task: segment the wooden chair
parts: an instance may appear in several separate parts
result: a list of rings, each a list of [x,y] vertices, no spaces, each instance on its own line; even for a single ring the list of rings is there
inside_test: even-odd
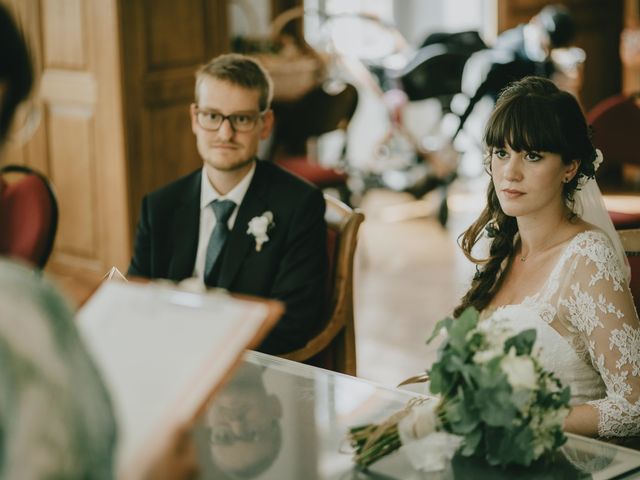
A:
[[[44,268],[52,250],[57,229],[58,219],[58,210],[56,198],[52,186],[46,177],[28,167],[20,165],[8,165],[0,169],[0,254],[21,259],[40,268]]]
[[[357,236],[360,225],[364,219],[364,215],[329,195],[324,195],[327,206],[325,217],[328,226],[327,237],[327,245],[329,262],[328,309],[327,320],[322,330],[309,340],[303,348],[279,356],[283,358],[306,363],[351,375],[356,375],[356,355],[353,301],[353,274],[354,256],[357,244]]]
[[[629,263],[631,271],[630,289],[632,294],[637,311],[640,311],[640,229],[634,229],[617,230],[619,235]]]

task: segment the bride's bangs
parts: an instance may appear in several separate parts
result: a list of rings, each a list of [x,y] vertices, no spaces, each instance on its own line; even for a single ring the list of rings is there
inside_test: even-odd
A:
[[[484,141],[487,148],[503,148],[508,145],[515,151],[525,151],[563,153],[568,149],[567,141],[562,132],[561,123],[551,99],[538,96],[525,95],[516,97],[499,99],[495,109],[486,127]]]

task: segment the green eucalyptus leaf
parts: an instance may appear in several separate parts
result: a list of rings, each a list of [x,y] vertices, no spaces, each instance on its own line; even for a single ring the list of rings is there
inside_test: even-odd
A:
[[[504,462],[513,463],[517,463],[528,467],[535,458],[533,445],[534,443],[534,434],[530,427],[524,426],[515,436],[511,445],[506,445],[504,449],[503,456]]]
[[[447,409],[448,419],[452,433],[461,435],[465,435],[469,433],[477,427],[480,421],[479,415],[474,402],[473,395],[470,391],[466,394],[464,388],[459,388],[455,399]]]
[[[521,332],[505,341],[504,348],[505,353],[509,352],[511,347],[515,347],[517,355],[530,355],[536,339],[537,333],[535,329],[529,329]]]
[[[475,397],[480,413],[481,420],[491,426],[508,426],[512,423],[518,412],[511,402],[511,392],[506,389],[495,388],[497,389],[488,389],[482,390],[476,393]]]
[[[445,383],[442,370],[439,366],[434,365],[429,373],[430,380],[430,384],[429,386],[430,392],[435,394],[442,393],[445,391],[444,387]]]
[[[571,398],[571,391],[569,386],[567,386],[560,392],[559,397],[559,401],[564,405],[568,405]]]
[[[526,405],[530,404],[534,395],[532,391],[525,389],[518,389],[513,391],[511,395],[511,402],[517,410],[522,411]]]
[[[454,321],[454,319],[450,317],[447,317],[437,322],[431,335],[425,343],[430,344],[439,334],[444,327],[448,332],[451,325]]]
[[[464,456],[469,456],[474,455],[477,451],[482,439],[483,431],[481,426],[477,426],[477,427],[465,435],[463,445],[460,453]]]
[[[461,356],[466,359],[468,351],[467,333],[477,326],[477,311],[474,309],[466,309],[459,318],[454,321],[449,330],[449,345]]]

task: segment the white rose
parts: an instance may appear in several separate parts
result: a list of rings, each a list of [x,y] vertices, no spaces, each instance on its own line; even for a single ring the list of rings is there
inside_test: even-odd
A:
[[[485,345],[483,349],[475,353],[473,359],[474,363],[478,364],[485,363],[504,353],[504,345],[507,339],[513,337],[513,331],[502,324],[502,320],[493,317],[479,324],[478,331],[483,333]]]
[[[498,314],[495,315],[480,323],[479,330],[484,333],[485,339],[490,346],[494,348],[504,349],[504,343],[515,334],[513,330],[507,326],[507,319],[502,317]]]
[[[516,356],[515,352],[515,348],[511,348],[508,354],[504,357],[500,363],[501,369],[505,373],[512,388],[516,389],[520,388],[535,389],[537,388],[537,377],[534,364],[530,357]]]
[[[497,348],[492,348],[484,350],[481,350],[475,353],[473,357],[473,362],[477,364],[487,363],[494,358],[499,356],[503,354],[503,347],[499,347]]]
[[[553,411],[546,412],[541,421],[540,424],[541,429],[545,431],[551,429],[555,427],[562,427],[564,421],[567,416],[569,412],[569,408],[563,408]]]
[[[265,235],[268,229],[269,224],[269,220],[264,216],[259,217],[252,218],[249,224],[249,228],[254,236],[261,236]]]
[[[266,211],[260,216],[255,217],[250,220],[248,224],[247,234],[251,235],[255,238],[256,246],[256,251],[261,251],[262,245],[269,240],[267,232],[272,225],[273,227],[273,215],[270,211]]]

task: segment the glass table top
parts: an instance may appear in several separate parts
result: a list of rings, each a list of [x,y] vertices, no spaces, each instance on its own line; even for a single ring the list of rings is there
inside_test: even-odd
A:
[[[471,478],[475,480],[511,478],[577,479],[640,478],[640,452],[577,436],[570,436],[568,443],[551,460],[525,469],[502,469],[490,467],[477,459],[455,458],[447,470],[431,473],[414,471],[401,452],[395,452],[362,472],[354,464],[344,437],[350,426],[381,421],[404,406],[415,394],[382,386],[368,381],[308,366],[255,352],[248,352],[243,363],[227,386],[219,392],[196,427],[195,436],[202,479],[309,479],[345,480],[350,479],[456,479]]]

